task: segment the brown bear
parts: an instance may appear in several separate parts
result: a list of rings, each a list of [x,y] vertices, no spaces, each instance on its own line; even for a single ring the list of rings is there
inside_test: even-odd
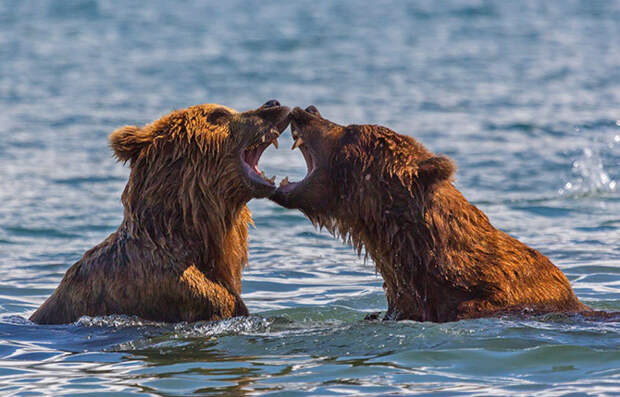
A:
[[[313,105],[304,110],[296,107],[291,113],[291,129],[295,142],[292,149],[299,147],[307,163],[308,175],[300,182],[289,182],[286,177],[270,199],[285,207],[300,209],[312,222],[351,243],[360,254],[362,247],[374,261],[384,280],[388,309],[385,319],[444,322],[524,311],[535,313],[591,311],[578,300],[564,274],[542,254],[492,226],[485,214],[467,201],[451,182],[456,165],[447,157],[435,155],[414,139],[378,125],[356,125],[342,126],[323,118]]]
[[[247,228],[252,219],[246,204],[250,199],[270,196],[275,190],[274,180],[267,180],[257,166],[261,154],[272,143],[277,146],[277,139],[288,124],[289,109],[272,100],[258,109],[241,113],[220,105],[206,104],[175,111],[144,127],[125,126],[110,134],[110,145],[119,161],[130,163],[131,173],[122,197],[124,218],[119,228],[100,244],[85,253],[83,257],[68,270],[57,289],[30,318],[35,323],[47,324],[72,322],[84,315],[95,316],[113,314],[135,315],[145,319],[168,322],[210,320],[247,315],[248,311],[241,298],[241,273],[247,261]]]

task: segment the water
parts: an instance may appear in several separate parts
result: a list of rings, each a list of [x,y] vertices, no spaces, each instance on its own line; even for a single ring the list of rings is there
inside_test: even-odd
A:
[[[520,2],[456,1],[386,2],[264,1],[119,3],[90,0],[7,2],[0,4],[0,395],[66,395],[92,394],[127,395],[252,394],[297,395],[442,393],[446,394],[503,395],[620,394],[620,325],[559,316],[487,319],[440,324],[406,322],[376,323],[362,321],[367,313],[387,309],[379,275],[348,247],[312,227],[300,213],[283,209],[264,199],[249,203],[257,225],[251,232],[249,268],[244,272],[243,297],[253,316],[216,323],[159,324],[128,317],[84,318],[75,324],[39,327],[26,320],[57,285],[68,267],[118,227],[123,213],[119,198],[129,171],[114,161],[107,145],[107,134],[123,124],[144,124],[176,108],[212,101],[245,111],[273,98],[290,105],[316,105],[324,116],[341,123],[379,123],[422,140],[430,149],[453,157],[459,165],[457,186],[500,227],[546,254],[567,274],[581,300],[597,309],[620,310],[620,40],[620,3],[608,1]],[[272,146],[260,162],[268,175],[300,177],[306,172],[301,154],[287,150],[293,142],[287,133],[278,152]]]

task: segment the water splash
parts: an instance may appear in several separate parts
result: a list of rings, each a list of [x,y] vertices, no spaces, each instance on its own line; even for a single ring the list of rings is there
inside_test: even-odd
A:
[[[560,195],[571,194],[588,194],[598,192],[615,192],[618,185],[617,181],[606,171],[603,159],[603,151],[608,150],[613,153],[614,148],[620,145],[620,134],[616,134],[608,143],[602,147],[598,147],[594,146],[583,148],[581,156],[572,162],[572,177],[559,191]]]
[[[188,337],[210,337],[234,334],[251,334],[259,332],[267,332],[271,326],[271,321],[265,318],[254,316],[248,317],[238,317],[217,321],[211,321],[207,322],[203,321],[194,323],[179,323],[174,325],[175,337],[183,338]]]
[[[242,317],[238,317],[217,321],[202,321],[191,323],[184,322],[176,323],[168,323],[145,320],[136,316],[120,315],[115,315],[99,316],[95,317],[83,316],[74,324],[80,327],[93,328],[112,328],[117,329],[142,327],[152,329],[158,329],[165,332],[171,332],[176,337],[206,337],[219,336],[233,334],[243,334],[257,332],[264,332],[268,330],[272,321],[258,316]]]
[[[114,314],[113,315],[90,317],[91,316],[81,316],[75,323],[75,325],[83,327],[92,327],[96,328],[109,327],[117,328],[140,327],[146,326],[153,327],[165,327],[166,323],[155,322],[142,319],[136,316],[120,315]]]

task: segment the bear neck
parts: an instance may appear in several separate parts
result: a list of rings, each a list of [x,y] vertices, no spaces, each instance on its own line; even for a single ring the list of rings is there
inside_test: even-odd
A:
[[[206,274],[210,275],[220,271],[224,263],[231,260],[226,258],[224,250],[230,245],[227,240],[232,239],[237,240],[239,233],[247,232],[247,225],[251,220],[246,204],[249,199],[240,185],[229,175],[222,177],[221,172],[227,172],[225,168],[214,165],[203,165],[202,169],[187,172],[186,168],[170,165],[164,169],[152,170],[153,167],[145,167],[149,172],[145,174],[139,167],[132,167],[131,175],[122,196],[122,202],[124,206],[124,219],[120,229],[131,240],[138,241],[145,250],[158,251],[170,259],[173,265],[183,271],[187,266],[194,265]],[[169,175],[162,179],[157,175],[165,172]],[[233,181],[226,185],[220,181]],[[239,255],[247,255],[247,251]]]
[[[432,233],[425,220],[425,193],[414,184],[412,189],[403,185],[397,178],[377,183],[360,183],[351,195],[341,195],[343,205],[335,219],[339,235],[343,236],[359,250],[364,249],[382,271],[384,267],[397,268],[404,272],[415,272],[422,266],[426,265],[425,256],[432,256],[433,244]]]
[[[341,205],[337,205],[336,216],[318,222],[354,246],[359,255],[363,251],[372,259],[383,278],[388,302],[388,318],[393,315],[396,320],[406,310],[406,318],[416,318],[421,321],[428,320],[431,315],[424,312],[427,306],[428,289],[435,283],[432,271],[435,260],[435,239],[433,231],[429,226],[426,217],[428,199],[432,192],[426,190],[414,179],[403,179],[393,176],[376,177],[379,173],[358,176],[352,175],[343,180],[353,181],[350,186],[343,185],[339,196]]]

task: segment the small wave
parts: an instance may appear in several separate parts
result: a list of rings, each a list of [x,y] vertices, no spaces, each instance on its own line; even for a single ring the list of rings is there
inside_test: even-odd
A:
[[[217,321],[189,323],[178,323],[174,325],[175,337],[210,337],[234,334],[250,334],[260,332],[268,332],[273,321],[265,318],[254,316],[248,317],[238,317]]]
[[[219,337],[233,335],[252,335],[261,334],[269,331],[272,320],[259,317],[253,316],[249,317],[239,317],[217,321],[188,323],[184,322],[173,324],[144,322],[138,319],[138,324],[153,324],[158,327],[156,332],[149,332],[143,333],[142,337],[119,343],[106,349],[110,351],[140,351],[156,349],[161,352],[169,349],[175,351],[184,346],[192,346],[196,344],[212,343]],[[134,319],[130,321],[123,324],[133,323]],[[103,323],[109,324],[109,320]]]
[[[157,328],[170,331],[177,337],[207,337],[231,334],[241,334],[251,332],[263,332],[267,330],[272,321],[264,318],[254,316],[248,317],[238,317],[216,321],[209,321],[169,323],[146,320],[136,316],[122,315],[113,315],[92,317],[88,316],[83,316],[73,324],[82,327],[103,328],[108,327],[120,329],[142,327]]]
[[[18,315],[6,315],[8,316],[4,316],[0,317],[0,322],[5,324],[22,326],[23,324],[24,326],[31,325],[35,325],[35,324],[26,318]]]
[[[86,316],[82,316],[74,323],[76,326],[97,328],[110,327],[117,328],[140,327],[144,326],[157,327],[168,327],[171,325],[161,322],[156,322],[142,319],[136,316],[121,315],[113,314],[115,315],[99,316],[94,317]]]
[[[156,347],[160,349],[165,348],[175,349],[182,345],[187,344],[190,339],[199,339],[205,342],[210,341],[222,336],[235,335],[251,335],[268,333],[273,320],[255,316],[247,317],[239,317],[217,321],[209,321],[170,323],[150,321],[135,316],[121,315],[96,316],[95,317],[83,316],[72,325],[81,328],[90,328],[99,329],[99,337],[107,340],[108,345],[103,347],[103,351],[129,351],[148,350]],[[119,335],[124,340],[118,341]]]
[[[208,321],[169,323],[145,320],[136,316],[118,315],[99,316],[95,317],[83,316],[73,324],[79,327],[94,328],[113,328],[117,329],[134,328],[142,328],[157,329],[166,333],[170,333],[173,338],[214,337],[229,335],[251,335],[277,333],[285,331],[296,331],[300,329],[312,329],[318,327],[327,327],[337,325],[341,325],[342,321],[332,321],[323,318],[311,320],[303,317],[307,310],[302,309],[292,310],[303,318],[290,317],[289,313],[273,313],[266,317],[257,316],[239,317],[215,321]]]

